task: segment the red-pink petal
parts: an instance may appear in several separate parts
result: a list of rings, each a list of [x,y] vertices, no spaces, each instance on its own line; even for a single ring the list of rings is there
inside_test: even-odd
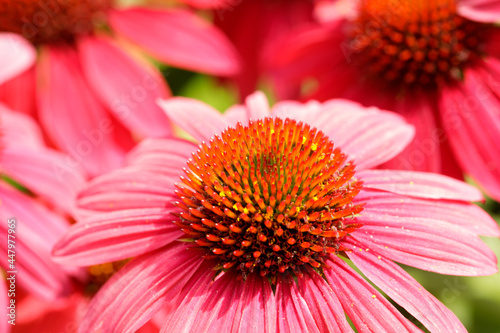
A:
[[[441,149],[440,145],[446,140],[444,130],[437,127],[436,118],[438,114],[436,108],[435,101],[424,94],[416,94],[410,98],[405,98],[400,101],[394,101],[394,106],[390,110],[404,116],[406,121],[415,127],[415,137],[405,149],[393,159],[384,164],[381,168],[385,169],[408,170],[432,172],[441,173]]]
[[[171,126],[168,119],[155,102],[159,98],[167,98],[170,94],[168,88],[160,74],[152,67],[145,63],[141,64],[123,51],[108,38],[104,37],[88,37],[79,39],[78,49],[84,73],[89,84],[93,87],[94,91],[115,115],[117,119],[133,133],[141,137],[161,137],[171,134]]]
[[[500,20],[500,3],[496,0],[462,0],[458,1],[457,8],[458,13],[463,16],[471,20],[480,22],[491,23],[498,23]]]
[[[409,197],[392,193],[373,190],[367,190],[365,187],[355,198],[355,203],[365,203],[365,210],[367,213],[374,212],[408,218],[420,218],[445,221],[458,227],[467,232],[471,232],[477,235],[496,237],[500,237],[500,228],[494,219],[486,212],[478,206],[467,202],[442,200],[424,199]]]
[[[425,217],[416,217],[400,216],[397,210],[380,212],[366,208],[358,218],[359,222],[364,225],[351,236],[367,246],[360,250],[372,249],[392,260],[408,265],[427,270],[444,274],[472,276],[493,274],[497,272],[497,263],[495,255],[477,235],[447,221]]]
[[[248,118],[250,120],[255,120],[267,117],[271,116],[270,115],[269,103],[264,93],[258,91],[248,96],[245,101],[245,105],[247,110]]]
[[[484,188],[487,193],[496,199],[500,201],[500,147],[497,143],[500,133],[500,118],[496,110],[500,109],[500,95],[497,91],[499,82],[495,78],[500,72],[500,61],[490,58],[487,62],[483,62],[483,66],[467,70],[464,74],[463,84],[451,86],[444,89],[441,95],[442,122],[450,140],[451,146],[462,168],[469,174]]]
[[[345,311],[354,324],[358,331],[377,332],[392,332],[396,333],[405,332],[421,332],[393,306],[374,288],[344,262],[337,257],[331,257],[329,262],[330,268],[325,270],[325,274],[333,291],[335,292]]]
[[[208,9],[209,8],[219,8],[222,12],[226,10],[231,11],[234,6],[238,5],[240,1],[238,0],[179,0],[184,3],[195,7]],[[227,7],[227,9],[225,8],[223,7]]]
[[[188,282],[182,295],[182,303],[176,306],[176,310],[169,314],[166,319],[166,325],[162,328],[161,333],[176,332],[183,333],[196,332],[276,332],[276,304],[268,281],[253,274],[248,277],[246,281],[237,280],[237,273],[233,271],[226,273],[211,284],[210,280],[214,275],[213,267],[214,263],[207,263],[205,268],[207,272],[195,280],[196,275]]]
[[[69,265],[88,266],[125,259],[137,256],[162,247],[184,235],[173,222],[176,218],[172,215],[170,210],[161,208],[146,208],[148,209],[123,210],[94,215],[75,224],[70,229],[58,242],[54,247],[53,251],[54,261]]]
[[[15,110],[33,116],[36,114],[36,71],[34,65],[27,70],[17,75],[8,81],[0,85],[0,100],[13,110]]]
[[[3,171],[10,177],[14,179],[34,193],[46,199],[53,205],[61,209],[70,214],[74,213],[76,195],[85,183],[84,172],[78,168],[68,166],[66,162],[66,155],[60,153],[52,150],[46,149],[8,148],[3,150],[0,156]]]
[[[125,333],[134,332],[143,325],[158,311],[164,306],[169,304],[172,300],[181,290],[190,277],[195,273],[202,262],[201,256],[195,251],[186,250],[185,245],[174,244],[148,254],[135,258],[114,275],[100,290],[94,297],[89,306],[89,310],[85,316],[79,328],[79,332],[121,332]]]
[[[428,329],[432,332],[466,332],[465,328],[454,314],[432,295],[428,292],[412,277],[397,265],[383,257],[378,255],[372,251],[353,251],[347,253],[349,257],[365,276],[367,276],[372,282],[423,324]]]
[[[182,97],[177,97],[159,101],[159,105],[166,113],[173,123],[177,125],[194,137],[197,141],[201,142],[203,141],[208,142],[213,135],[221,133],[229,125],[226,121],[222,114],[210,106],[200,101]]]
[[[36,50],[25,38],[13,33],[0,32],[0,63],[2,64],[0,67],[0,84],[5,82],[24,71],[34,64],[36,57]]]
[[[386,170],[362,170],[357,172],[357,177],[364,181],[364,187],[366,188],[379,190],[396,193],[409,196],[433,199],[446,199],[472,202],[475,201],[482,201],[483,197],[480,191],[474,187],[466,183],[446,176],[431,173],[408,171]]]
[[[122,134],[123,129],[107,112],[94,95],[83,78],[76,51],[69,47],[54,47],[46,48],[38,67],[41,82],[38,86],[38,103],[40,119],[46,131],[57,147],[71,155],[71,166],[84,166],[90,174],[95,175],[108,171],[121,165],[123,161],[125,152],[130,146],[131,142],[130,138]]]
[[[131,8],[122,10],[115,10],[110,12],[108,18],[113,29],[125,36],[142,47],[156,57],[169,64],[187,69],[220,75],[233,75],[239,70],[239,62],[236,52],[228,40],[220,31],[190,12],[183,10],[161,10],[141,8]]]

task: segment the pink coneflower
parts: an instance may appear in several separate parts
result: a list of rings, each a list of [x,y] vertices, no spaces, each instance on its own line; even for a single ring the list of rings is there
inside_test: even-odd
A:
[[[254,91],[263,80],[270,80],[268,73],[269,69],[267,64],[270,57],[281,50],[276,48],[276,41],[285,36],[293,28],[313,21],[314,1],[292,0],[280,0],[276,1],[260,0],[226,0],[227,6],[213,10],[215,24],[227,35],[241,54],[242,62],[242,68],[238,75],[233,77],[238,89],[241,98],[243,99]]]
[[[72,159],[67,164],[84,166],[93,176],[121,165],[125,154],[134,144],[131,135],[135,138],[166,136],[171,133],[171,127],[168,119],[155,103],[155,99],[168,97],[170,92],[158,70],[149,65],[135,52],[125,52],[125,47],[132,51],[131,42],[160,60],[171,65],[218,75],[233,75],[239,70],[236,52],[221,32],[189,11],[182,9],[155,9],[138,7],[119,9],[112,0],[89,1],[85,0],[60,1],[56,0],[43,1],[33,0],[14,1],[0,0],[0,32],[10,32],[25,38],[38,47],[39,55],[35,70],[27,71],[2,87],[0,97],[14,109],[31,113],[35,112],[48,136],[56,147],[68,153]],[[1,34],[0,41],[2,45],[10,41]],[[1,65],[8,68],[12,65],[10,61]]]
[[[416,327],[396,310],[386,298],[345,263],[349,259],[376,285],[433,332],[466,331],[458,319],[393,261],[440,273],[460,275],[482,275],[496,273],[496,257],[477,235],[499,236],[499,228],[483,210],[468,202],[482,200],[481,193],[471,186],[445,176],[416,172],[370,169],[398,154],[412,138],[413,130],[400,116],[373,108],[365,109],[355,103],[341,100],[318,103],[280,102],[270,112],[265,97],[259,94],[250,97],[245,106],[235,106],[222,115],[200,102],[178,97],[162,103],[170,118],[200,142],[201,146],[179,139],[147,139],[128,155],[128,166],[97,178],[80,195],[79,206],[87,211],[88,218],[74,225],[53,249],[57,261],[79,265],[90,265],[129,258],[134,258],[105,284],[93,300],[79,332],[133,332],[161,308],[165,310],[162,332],[352,332],[345,318],[346,313],[360,331],[419,331]]]
[[[500,200],[500,152],[496,141],[500,134],[500,118],[495,110],[499,107],[499,84],[496,78],[500,72],[498,41],[499,29],[492,24],[500,19],[500,1],[443,0],[437,1],[372,1],[363,0],[355,2],[337,1],[337,8],[343,3],[352,7],[346,16],[338,15],[326,24],[306,29],[292,35],[275,58],[276,73],[280,84],[306,82],[313,77],[316,81],[316,89],[309,85],[306,95],[320,100],[341,97],[400,113],[416,127],[416,138],[399,157],[387,165],[396,168],[438,172],[458,177],[464,172],[471,175],[495,200]]]

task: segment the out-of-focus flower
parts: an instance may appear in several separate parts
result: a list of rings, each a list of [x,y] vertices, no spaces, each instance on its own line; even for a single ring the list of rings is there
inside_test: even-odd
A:
[[[48,148],[44,145],[39,128],[29,116],[12,111],[0,104],[0,219],[5,222],[0,225],[0,254],[4,259],[0,261],[0,288],[3,319],[1,329],[1,333],[7,331],[27,333],[50,332],[76,332],[82,317],[87,310],[90,298],[104,282],[122,263],[109,263],[84,269],[59,265],[51,260],[52,247],[67,230],[75,214],[74,204],[77,192],[84,186],[85,180],[83,171],[74,167],[67,167],[64,154]],[[7,317],[5,311],[11,312],[7,306],[13,300],[15,305],[13,317]],[[143,332],[156,326],[152,323],[148,323]],[[11,319],[15,325],[7,324]],[[5,278],[13,278],[7,281],[7,288]]]
[[[242,70],[233,78],[238,88],[242,100],[255,90],[260,80],[269,80],[267,60],[275,53],[280,53],[276,42],[287,34],[293,28],[312,21],[313,17],[314,1],[292,0],[279,0],[275,1],[261,0],[235,0],[227,2],[226,6],[213,10],[215,24],[225,33],[234,44],[242,56]]]
[[[472,186],[445,176],[416,172],[371,169],[399,153],[413,137],[413,129],[398,115],[373,108],[365,109],[356,103],[340,100],[317,103],[280,102],[270,111],[264,95],[258,94],[249,97],[245,106],[235,106],[222,115],[201,102],[176,97],[162,103],[170,118],[201,143],[200,147],[181,139],[147,139],[129,154],[127,166],[97,178],[79,195],[79,206],[87,211],[87,218],[75,224],[54,248],[55,260],[66,264],[91,265],[135,257],[106,283],[93,299],[79,331],[131,332],[139,327],[159,309],[165,307],[163,332],[353,332],[346,320],[346,313],[359,331],[419,331],[392,304],[343,261],[349,259],[378,287],[433,332],[466,331],[458,319],[393,261],[444,274],[465,275],[491,274],[497,271],[495,256],[477,235],[499,236],[499,228],[488,214],[469,202],[482,200],[481,193]]]
[[[306,95],[321,100],[337,97],[342,97],[400,113],[416,127],[416,138],[406,150],[387,166],[394,168],[439,172],[461,178],[462,172],[469,174],[496,200],[500,200],[500,147],[496,143],[500,133],[500,118],[497,111],[500,107],[500,84],[497,78],[500,74],[499,30],[493,23],[500,20],[500,1],[443,0],[437,1],[373,1],[361,0],[356,2],[336,1],[333,5],[347,15],[330,15],[321,8],[323,15],[333,19],[323,25],[304,29],[290,37],[273,61],[279,84],[306,82],[313,77],[317,88],[309,89]]]
[[[40,1],[36,0],[12,1],[1,0],[0,4],[1,10],[0,32],[9,32],[0,34],[0,47],[13,41],[11,34],[22,36],[38,47],[39,57],[35,68],[25,72],[2,86],[0,98],[14,109],[36,114],[44,130],[55,146],[73,157],[74,163],[83,165],[92,176],[119,166],[123,161],[124,155],[133,145],[132,137],[156,137],[171,134],[170,122],[155,103],[155,99],[168,97],[170,92],[159,72],[145,62],[137,52],[127,52],[124,47],[133,51],[132,44],[136,45],[160,60],[171,65],[222,76],[235,74],[239,67],[236,52],[228,40],[219,30],[185,9],[152,9],[143,7],[117,8],[112,0],[100,0]],[[2,68],[24,65],[22,59],[31,59],[33,51],[24,52],[19,41],[15,53],[5,55],[2,49]],[[9,73],[0,72],[0,79]]]

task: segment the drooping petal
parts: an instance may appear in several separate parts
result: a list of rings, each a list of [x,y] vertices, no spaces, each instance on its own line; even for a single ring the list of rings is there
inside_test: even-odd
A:
[[[2,241],[0,245],[0,252],[4,258],[8,258],[8,239],[15,241],[15,249],[16,255],[13,267],[7,265],[7,260],[1,261],[1,266],[7,272],[15,269],[17,277],[16,283],[37,296],[47,300],[52,300],[67,294],[71,289],[71,280],[61,267],[50,260],[50,248],[65,231],[68,226],[66,221],[24,194],[0,182],[0,218],[5,222],[0,225],[0,237]],[[14,238],[8,237],[7,222],[11,220],[15,218],[15,229]]]
[[[358,331],[377,332],[421,332],[418,329],[384,298],[381,294],[345,263],[337,257],[331,257],[329,262],[330,268],[325,270],[326,276],[332,289],[336,294],[342,305],[345,311],[354,324]]]
[[[434,200],[415,198],[381,191],[369,190],[365,188],[355,198],[355,203],[364,203],[367,212],[374,212],[408,218],[420,218],[445,221],[458,227],[465,231],[484,236],[496,237],[500,237],[500,228],[494,219],[486,212],[478,206],[467,202],[440,200]]]
[[[82,189],[85,183],[84,172],[77,167],[71,167],[67,165],[66,155],[53,150],[45,149],[5,148],[0,155],[0,161],[4,172],[10,177],[14,179],[34,193],[46,199],[52,204],[70,214],[74,212],[74,207],[77,192]]]
[[[496,143],[500,134],[500,118],[496,111],[500,106],[500,96],[497,92],[499,83],[495,78],[500,72],[500,61],[490,58],[477,68],[466,70],[463,84],[448,87],[441,93],[441,116],[444,127],[449,137],[451,146],[462,168],[476,180],[490,196],[496,199],[500,199],[500,146]]]
[[[412,277],[397,265],[372,251],[353,251],[347,253],[349,257],[353,262],[372,282],[423,324],[428,329],[432,332],[466,332],[465,328],[455,315],[438,300],[428,292]]]
[[[500,3],[495,0],[462,0],[458,1],[457,8],[458,13],[463,16],[471,20],[480,22],[491,23],[498,23],[500,20]]]
[[[345,100],[331,100],[318,107],[312,106],[307,112],[300,108],[295,110],[291,107],[281,106],[278,110],[277,116],[283,115],[302,121],[316,127],[330,137],[331,140],[354,160],[358,170],[378,165],[390,159],[403,150],[413,137],[414,132],[413,127],[407,124],[401,116],[373,108],[366,108],[357,103]]]
[[[53,249],[54,261],[69,265],[88,266],[121,260],[137,256],[162,247],[177,239],[183,234],[173,222],[175,218],[168,210],[161,208],[150,208],[146,209],[123,210],[97,214],[81,221],[73,226],[58,242]]]
[[[157,98],[167,98],[170,94],[166,85],[158,72],[153,68],[145,63],[141,64],[123,51],[108,38],[102,37],[85,37],[79,39],[78,48],[83,70],[86,78],[102,101],[129,130],[140,137],[162,137],[171,134],[171,126],[169,121],[156,103]]]
[[[0,84],[5,82],[24,71],[34,64],[36,57],[36,52],[34,47],[25,39],[17,34],[12,33],[0,32],[0,63],[2,64],[0,67]]]
[[[156,57],[169,64],[196,71],[220,75],[233,75],[239,70],[239,62],[236,52],[224,35],[217,29],[190,12],[182,10],[161,10],[141,8],[130,8],[128,9],[110,11],[108,18],[113,29],[125,36],[142,47]]]
[[[306,325],[311,328],[306,331],[333,332],[353,332],[345,317],[344,311],[337,297],[325,280],[315,272],[307,271],[303,278],[298,279],[298,285],[292,281],[279,287],[280,293],[276,292],[276,296],[279,304],[277,309],[282,310],[280,324],[291,326],[291,322],[297,320],[292,317],[300,317],[301,315],[296,313],[302,313],[310,316],[306,320]],[[291,331],[297,331],[292,329]]]
[[[59,47],[53,46],[46,49],[39,66],[39,75],[42,80],[38,86],[38,103],[40,119],[46,131],[57,147],[67,152],[72,158],[72,164],[76,166],[83,165],[91,175],[96,175],[117,167],[122,164],[125,151],[130,148],[131,139],[122,133],[123,129],[107,112],[94,95],[84,80],[75,50],[69,47]]]
[[[134,332],[143,325],[158,311],[172,300],[181,290],[189,279],[196,271],[203,260],[197,252],[186,250],[185,245],[174,244],[134,259],[113,275],[94,297],[89,306],[89,310],[83,319],[79,329],[81,333],[100,331],[107,332],[121,332],[125,333]]]
[[[424,217],[400,216],[397,210],[388,210],[380,212],[367,207],[358,219],[364,226],[351,235],[367,247],[362,250],[373,250],[390,259],[411,266],[443,274],[473,276],[494,274],[497,270],[495,254],[482,241],[477,235],[449,222],[430,217]]]
[[[209,279],[213,278],[214,273],[213,269],[213,262],[211,266],[204,267],[205,273],[200,272],[188,282],[181,296],[182,302],[176,306],[176,310],[168,315],[166,319],[166,324],[162,329],[161,333],[176,332],[183,333],[196,332],[276,332],[276,323],[277,317],[275,300],[268,282],[260,277],[253,274],[243,281],[237,279],[237,274],[233,271],[228,272],[211,284]]]
[[[364,181],[364,188],[380,190],[410,196],[424,198],[457,200],[471,202],[484,200],[480,191],[474,187],[466,183],[446,176],[430,173],[411,171],[383,170],[361,170],[357,172],[358,178]]]
[[[221,133],[229,124],[219,111],[200,101],[192,99],[180,97],[177,97],[166,100],[160,100],[159,103],[160,107],[164,110],[173,123],[177,125],[194,137],[197,141],[201,142],[203,141],[208,142],[213,135]]]

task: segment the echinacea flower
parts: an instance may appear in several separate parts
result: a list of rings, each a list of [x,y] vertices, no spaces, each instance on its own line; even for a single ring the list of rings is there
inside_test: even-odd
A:
[[[359,331],[397,332],[418,331],[388,300],[345,262],[349,259],[378,287],[433,332],[464,332],[465,328],[455,316],[393,261],[444,274],[471,275],[494,274],[497,270],[495,256],[477,235],[499,236],[499,228],[486,212],[468,202],[482,200],[481,193],[472,186],[446,176],[417,172],[371,169],[400,152],[413,137],[413,129],[400,116],[374,108],[366,109],[353,102],[334,100],[323,103],[280,102],[270,111],[264,95],[256,94],[249,97],[245,106],[235,106],[222,115],[201,102],[182,98],[173,98],[161,104],[172,120],[199,141],[200,145],[174,138],[145,140],[129,154],[127,166],[94,179],[79,197],[79,207],[87,212],[87,218],[76,223],[54,248],[55,260],[64,264],[91,265],[128,258],[134,258],[109,280],[94,297],[79,332],[133,332],[159,310],[163,310],[163,332],[352,332],[345,315],[350,318]]]
[[[241,56],[242,60],[241,69],[239,73],[231,78],[236,84],[242,100],[254,91],[262,80],[270,80],[268,62],[272,55],[280,52],[276,42],[294,28],[313,21],[314,1],[290,0],[279,0],[275,1],[261,0],[235,0],[227,2],[227,6],[213,10],[214,20],[215,25],[221,29],[234,44]]]
[[[11,42],[10,35],[15,34],[28,40],[38,49],[39,56],[35,69],[31,69],[3,84],[0,98],[14,109],[36,115],[48,137],[57,148],[71,155],[70,165],[84,166],[92,176],[122,165],[124,154],[133,146],[133,138],[156,137],[171,134],[171,123],[154,101],[158,98],[167,98],[170,93],[159,71],[147,63],[132,46],[136,45],[161,61],[170,65],[222,76],[235,74],[238,69],[238,58],[230,43],[221,32],[211,25],[187,10],[177,8],[159,9],[141,7],[121,8],[112,0],[72,0],[68,1],[2,0],[0,4],[0,46]],[[10,68],[31,55],[20,51],[5,58],[2,51],[2,67]]]
[[[311,27],[292,34],[273,61],[277,84],[316,82],[316,86],[309,84],[305,95],[320,100],[340,97],[400,113],[417,128],[415,140],[394,160],[386,167],[437,172],[458,177],[465,173],[473,177],[490,196],[500,201],[500,153],[497,139],[500,135],[500,118],[496,110],[500,107],[500,90],[497,78],[500,74],[500,55],[498,46],[499,28],[492,24],[500,20],[500,1],[448,0],[430,1],[426,0],[410,1],[333,1],[339,12],[341,7],[345,15],[327,15],[333,18],[321,26]]]
[[[74,332],[88,307],[89,301],[101,284],[119,267],[124,265],[120,263],[108,263],[84,269],[60,265],[51,260],[51,251],[56,242],[68,229],[75,212],[74,205],[77,192],[83,187],[85,180],[82,170],[65,166],[65,154],[46,147],[43,142],[40,129],[29,116],[12,111],[0,104],[0,218],[3,222],[0,226],[0,254],[3,258],[0,262],[0,300],[2,308],[2,323],[0,327],[1,332],[37,333],[42,332]],[[150,321],[141,332],[155,332],[158,328]],[[14,307],[7,308],[12,303]]]

